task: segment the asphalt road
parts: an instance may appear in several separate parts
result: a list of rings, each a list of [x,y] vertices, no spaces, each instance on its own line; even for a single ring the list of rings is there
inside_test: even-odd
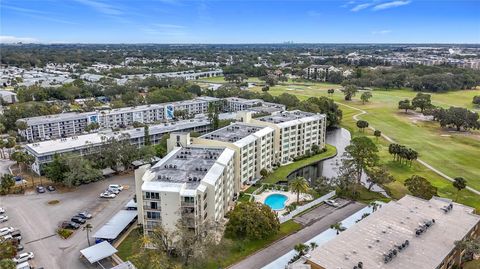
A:
[[[305,242],[309,240],[324,231],[330,228],[331,225],[345,219],[365,206],[364,204],[352,202],[340,208],[334,208],[326,205],[322,205],[309,212],[307,216],[301,220],[297,220],[300,224],[306,222],[310,224],[301,230],[275,243],[264,249],[259,251],[236,264],[228,268],[233,269],[259,269],[269,264],[293,249],[296,244]]]
[[[95,183],[78,187],[75,191],[62,193],[55,192],[40,194],[32,192],[21,195],[0,196],[0,207],[4,207],[9,218],[7,222],[0,224],[0,227],[12,226],[20,229],[23,237],[21,243],[25,247],[24,251],[33,251],[36,257],[29,263],[36,267],[43,267],[47,269],[84,269],[89,267],[80,260],[80,250],[88,246],[86,232],[82,230],[83,225],[67,240],[61,239],[55,232],[61,222],[69,219],[79,211],[88,210],[94,217],[87,222],[93,225],[93,234],[125,205],[134,195],[134,178],[133,174],[112,177]],[[110,199],[99,198],[99,194],[110,184],[120,184],[126,187],[116,198]],[[60,200],[57,205],[47,205],[50,200]]]

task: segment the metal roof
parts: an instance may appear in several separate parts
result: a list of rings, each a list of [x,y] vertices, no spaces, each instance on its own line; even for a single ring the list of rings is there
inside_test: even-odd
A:
[[[80,251],[83,256],[92,264],[108,257],[109,257],[117,252],[118,252],[111,244],[105,241],[104,241],[100,243],[84,249]]]
[[[121,232],[128,226],[128,224],[132,222],[137,215],[137,210],[121,210],[115,215],[104,225],[93,235],[94,238],[109,239],[116,239]]]

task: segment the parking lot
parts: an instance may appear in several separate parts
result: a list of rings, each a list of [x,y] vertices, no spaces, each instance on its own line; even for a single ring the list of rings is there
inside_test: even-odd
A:
[[[32,191],[23,195],[16,195],[0,196],[0,207],[4,208],[9,218],[7,222],[1,223],[0,227],[12,226],[19,229],[23,235],[21,243],[25,248],[22,252],[34,252],[35,258],[29,262],[35,267],[43,267],[47,269],[82,269],[87,267],[80,259],[80,250],[88,246],[86,232],[82,231],[83,225],[67,240],[62,239],[56,234],[56,230],[61,222],[67,220],[80,211],[88,210],[94,217],[86,222],[93,225],[92,234],[97,230],[122,208],[134,195],[134,174],[116,176],[94,183],[78,187],[75,191],[62,193],[56,192],[48,192],[40,194]],[[120,184],[126,187],[115,199],[99,198],[100,193],[106,189],[109,184]],[[49,205],[48,201],[59,200],[59,204]],[[92,244],[95,241],[91,239]]]

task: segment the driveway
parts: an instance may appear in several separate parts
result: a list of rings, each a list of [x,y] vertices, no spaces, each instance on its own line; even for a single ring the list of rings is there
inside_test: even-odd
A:
[[[83,269],[88,267],[80,259],[80,250],[88,246],[87,242],[86,233],[81,227],[67,240],[61,239],[55,232],[60,222],[68,220],[77,212],[83,210],[88,210],[94,217],[87,222],[93,225],[93,234],[126,204],[134,195],[134,174],[129,174],[114,177],[87,185],[80,186],[74,192],[59,193],[55,192],[40,194],[33,192],[22,195],[0,196],[0,207],[4,207],[9,218],[7,222],[0,224],[1,227],[12,226],[20,229],[23,238],[21,243],[25,247],[24,251],[34,251],[35,257],[30,263],[35,267],[43,267],[49,269]],[[125,189],[115,199],[105,199],[99,198],[99,194],[111,184],[125,184]],[[47,205],[50,200],[60,200],[57,205]]]
[[[259,269],[269,264],[293,249],[296,244],[305,242],[309,240],[324,231],[330,228],[331,225],[345,219],[365,206],[364,204],[353,202],[344,205],[343,207],[335,208],[324,205],[318,207],[301,217],[294,219],[297,222],[302,223],[306,221],[309,225],[297,232],[289,236],[250,256],[236,264],[228,268],[233,269]]]

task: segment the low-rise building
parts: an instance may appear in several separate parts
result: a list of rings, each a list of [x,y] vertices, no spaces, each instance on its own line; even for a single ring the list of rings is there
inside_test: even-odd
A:
[[[26,152],[36,158],[32,166],[32,170],[38,174],[42,174],[42,166],[52,161],[55,154],[72,154],[82,156],[98,152],[104,144],[113,138],[118,139],[129,139],[131,143],[139,147],[145,145],[145,128],[143,127],[116,132],[110,130],[70,137],[69,137],[32,143],[25,145]],[[193,119],[154,125],[150,125],[148,129],[149,139],[152,144],[157,144],[163,136],[172,132],[182,131],[183,132],[196,132],[202,134],[211,130],[211,125],[209,120],[203,119]]]
[[[367,268],[374,269],[379,268],[410,269],[442,269],[453,268],[460,265],[461,253],[455,246],[455,241],[471,238],[477,238],[480,234],[480,216],[475,214],[473,208],[461,204],[455,203],[448,199],[434,197],[428,201],[408,195],[399,200],[389,202],[370,215],[328,242],[312,251],[306,258],[306,264],[293,265],[288,268],[335,269]]]
[[[284,105],[270,102],[266,102],[260,99],[247,99],[236,97],[230,97],[224,99],[225,103],[224,109],[229,112],[242,111],[249,110],[253,109],[260,112],[264,112],[261,110],[263,109],[267,112],[283,111],[287,108]]]
[[[156,227],[161,226],[168,230],[174,230],[180,219],[184,221],[188,228],[195,229],[207,221],[217,222],[222,220],[232,205],[234,197],[234,158],[235,152],[229,148],[221,147],[195,145],[187,145],[183,147],[176,147],[171,151],[160,161],[152,167],[144,166],[135,171],[136,191],[137,202],[139,211],[139,221],[143,226],[144,230],[147,235]]]

